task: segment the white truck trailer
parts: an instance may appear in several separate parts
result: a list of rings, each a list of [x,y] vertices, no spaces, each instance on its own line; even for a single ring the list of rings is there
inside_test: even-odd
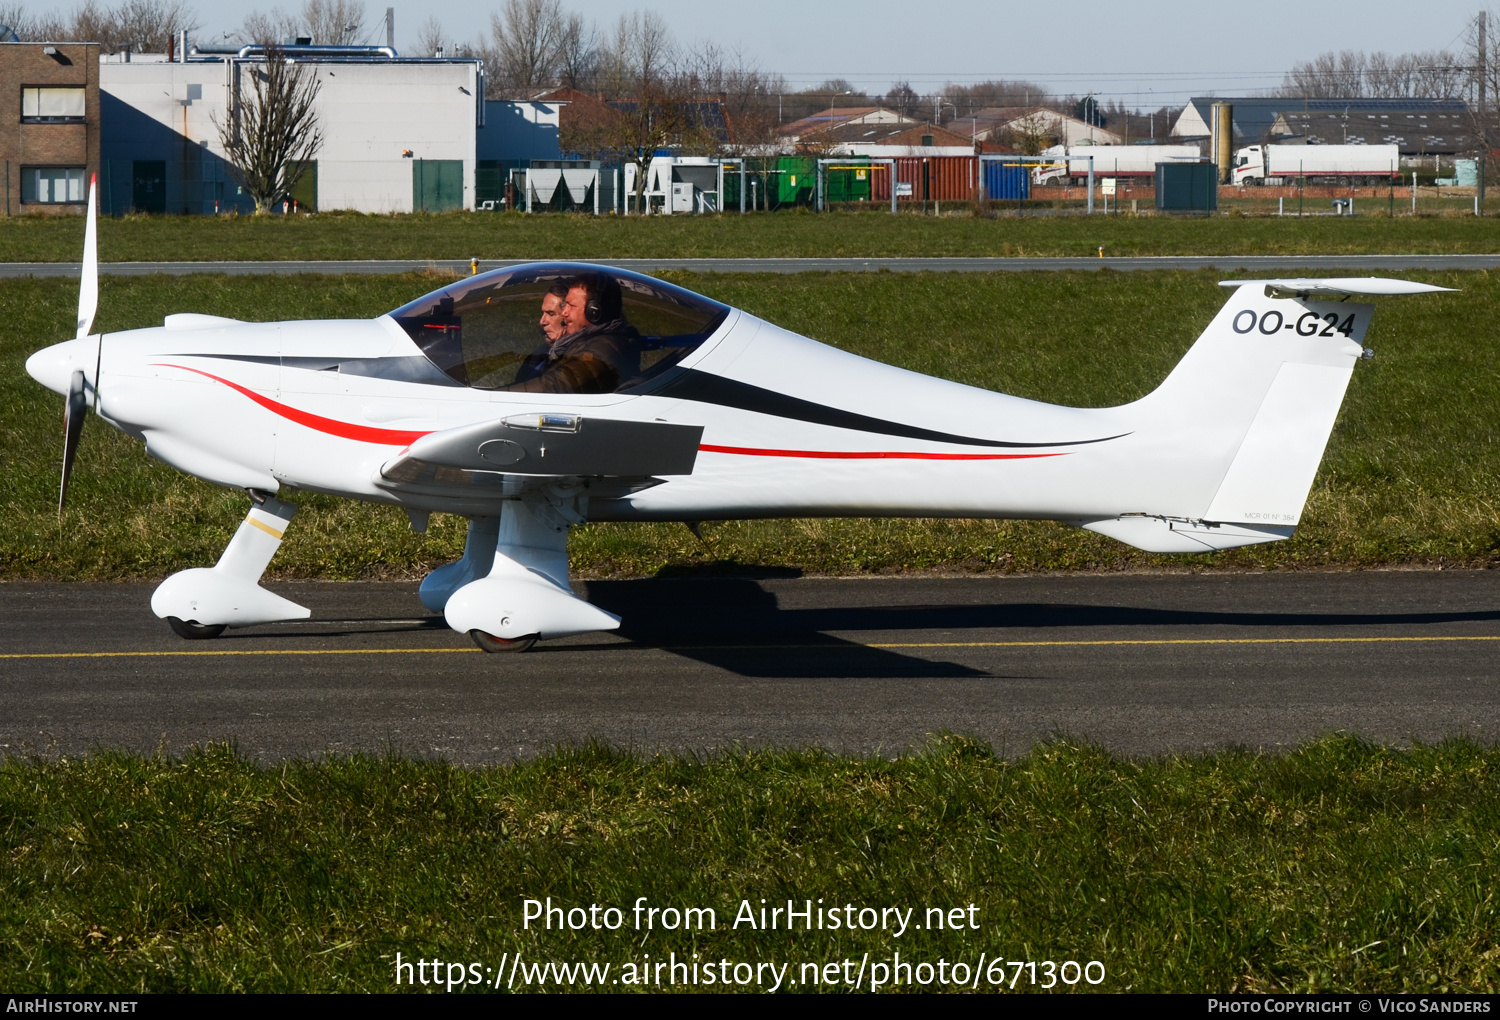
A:
[[[1292,184],[1302,181],[1312,184],[1365,185],[1388,181],[1399,176],[1400,159],[1398,145],[1279,145],[1271,144],[1245,147],[1236,152],[1232,177],[1236,184]]]
[[[1085,184],[1089,171],[1089,157],[1093,156],[1093,171],[1096,179],[1108,177],[1145,179],[1154,178],[1156,164],[1162,162],[1196,161],[1202,158],[1199,147],[1195,145],[1123,145],[1119,146],[1074,146],[1067,149],[1057,145],[1041,155],[1054,157],[1053,161],[1041,165],[1034,172],[1034,180],[1038,185]]]

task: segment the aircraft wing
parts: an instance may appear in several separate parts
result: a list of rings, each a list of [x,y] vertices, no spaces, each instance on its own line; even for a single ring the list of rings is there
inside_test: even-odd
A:
[[[565,414],[531,413],[434,432],[420,438],[380,469],[382,481],[391,486],[470,485],[504,475],[634,478],[692,474],[703,430],[701,426],[594,418]]]

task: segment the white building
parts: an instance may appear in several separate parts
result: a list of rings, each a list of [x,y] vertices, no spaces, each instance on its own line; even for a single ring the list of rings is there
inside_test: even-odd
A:
[[[316,108],[323,141],[312,167],[293,195],[316,209],[385,213],[475,208],[476,130],[484,122],[483,65],[478,60],[392,58],[373,51],[340,54],[331,49],[287,47],[287,55],[312,67],[320,85]],[[171,64],[161,55],[113,55],[100,61],[102,175],[105,211],[120,214],[130,210],[202,213],[247,206],[247,199],[237,192],[220,137],[220,126],[228,124],[236,86],[242,99],[254,93],[251,76],[261,73],[265,60],[247,48],[238,54],[198,55]]]

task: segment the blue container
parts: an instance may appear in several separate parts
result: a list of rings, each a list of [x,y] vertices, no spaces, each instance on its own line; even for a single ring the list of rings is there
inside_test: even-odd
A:
[[[1028,167],[1019,161],[1001,160],[985,160],[985,187],[988,198],[994,200],[1028,200],[1031,181]]]

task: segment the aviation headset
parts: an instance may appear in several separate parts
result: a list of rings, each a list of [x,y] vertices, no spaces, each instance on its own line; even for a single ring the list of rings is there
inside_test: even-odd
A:
[[[579,278],[576,285],[585,288],[586,299],[584,314],[587,322],[594,325],[620,318],[623,310],[622,294],[618,282],[603,273],[596,273]]]

